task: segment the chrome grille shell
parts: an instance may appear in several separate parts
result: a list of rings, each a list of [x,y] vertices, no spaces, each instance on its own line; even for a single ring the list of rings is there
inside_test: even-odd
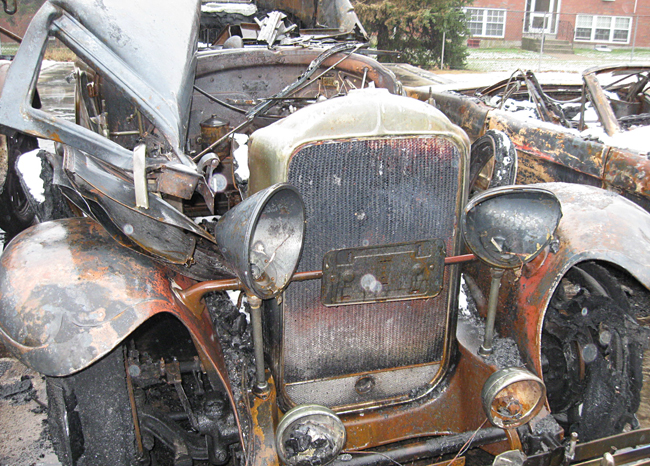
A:
[[[297,187],[304,198],[307,211],[306,239],[299,271],[320,270],[323,255],[330,249],[394,243],[429,238],[439,238],[445,241],[447,256],[459,253],[458,214],[466,199],[466,174],[469,145],[466,135],[431,105],[375,90],[362,91],[305,108],[288,118],[253,134],[250,146],[251,192],[279,181],[287,181]],[[318,401],[340,412],[405,401],[421,395],[433,387],[446,368],[454,319],[450,309],[455,309],[458,277],[454,267],[445,268],[443,292],[436,298],[324,308],[320,302],[320,282],[292,283],[284,294],[282,305],[269,305],[265,314],[266,342],[281,400],[286,407]],[[372,381],[372,390],[359,390],[360,379]]]

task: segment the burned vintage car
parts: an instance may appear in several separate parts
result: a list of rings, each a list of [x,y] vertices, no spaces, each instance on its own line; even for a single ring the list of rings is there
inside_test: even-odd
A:
[[[19,360],[47,377],[50,430],[57,454],[65,465],[198,464],[302,465],[456,464],[568,464],[596,458],[621,464],[646,455],[650,432],[637,429],[646,333],[635,319],[647,310],[650,282],[650,214],[619,195],[593,187],[559,183],[491,188],[469,200],[470,141],[466,133],[431,104],[406,97],[394,76],[362,52],[364,33],[348,2],[263,2],[213,7],[209,28],[241,7],[253,19],[204,36],[199,50],[200,3],[188,0],[169,9],[158,2],[52,0],[37,13],[10,68],[0,98],[0,123],[6,133],[56,140],[56,151],[42,153],[53,185],[69,202],[70,217],[44,221],[24,230],[5,247],[0,263],[0,335]],[[76,53],[76,121],[70,122],[32,104],[44,49],[57,39]],[[502,161],[510,157],[505,138],[493,154]]]
[[[583,71],[581,83],[540,83],[534,72],[518,70],[508,79],[487,87],[460,89],[456,92],[432,92],[430,97],[428,88],[410,89],[409,93],[422,99],[432,98],[451,120],[462,127],[474,141],[485,133],[494,130],[506,133],[517,148],[519,168],[517,182],[522,184],[558,181],[596,186],[619,193],[650,212],[650,168],[648,138],[650,127],[649,66],[596,66]],[[488,150],[476,148],[475,166],[483,168],[494,138],[487,137],[477,143]]]

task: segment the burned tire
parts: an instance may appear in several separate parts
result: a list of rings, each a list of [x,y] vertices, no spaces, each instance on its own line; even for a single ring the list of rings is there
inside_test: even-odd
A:
[[[55,450],[62,464],[66,466],[114,465],[118,466],[140,464],[137,460],[132,412],[126,382],[123,348],[120,346],[107,356],[82,371],[67,377],[50,377],[46,379],[48,402],[48,424]]]
[[[645,332],[631,315],[625,294],[604,268],[594,263],[586,263],[569,270],[554,295],[545,318],[542,336],[542,367],[551,411],[566,433],[577,432],[581,441],[588,441],[619,433],[627,427],[634,428],[638,425],[635,414],[639,407],[642,384],[642,362],[645,337]]]

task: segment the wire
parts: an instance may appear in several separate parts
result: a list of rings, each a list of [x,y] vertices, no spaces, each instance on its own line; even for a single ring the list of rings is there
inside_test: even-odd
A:
[[[236,107],[232,105],[213,96],[195,85],[192,87],[201,94],[214,102],[219,104],[229,109],[242,114],[246,114],[247,112],[246,110]]]
[[[478,433],[488,421],[487,418],[476,430],[459,451],[453,459],[449,463],[450,466],[453,466],[453,464],[456,460],[468,450],[471,444],[475,437]]]

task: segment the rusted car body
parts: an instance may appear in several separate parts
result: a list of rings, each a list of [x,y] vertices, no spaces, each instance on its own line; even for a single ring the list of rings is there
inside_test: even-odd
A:
[[[58,456],[64,464],[367,465],[417,462],[465,464],[468,449],[480,464],[567,464],[612,455],[611,448],[639,447],[616,455],[616,464],[646,455],[647,432],[634,430],[642,385],[640,367],[646,335],[635,319],[649,296],[650,214],[622,197],[597,188],[559,183],[491,189],[469,200],[470,141],[466,133],[432,105],[404,96],[394,75],[360,52],[364,33],[347,4],[258,5],[257,24],[229,28],[198,52],[199,3],[191,0],[169,12],[157,2],[104,1],[101,11],[93,1],[47,1],[34,19],[8,74],[0,101],[0,124],[16,131],[60,142],[55,154],[47,154],[55,184],[82,216],[41,223],[20,233],[3,251],[0,272],[0,333],[6,346],[24,363],[47,376],[50,426]],[[77,54],[77,122],[68,122],[31,105],[40,62],[52,35]],[[282,9],[299,25],[300,33],[278,11]],[[239,291],[239,302],[232,303],[226,292]],[[473,306],[458,306],[463,295]]]
[[[650,165],[644,134],[647,130],[649,104],[647,90],[649,68],[645,66],[603,66],[586,69],[582,77],[582,84],[540,84],[532,72],[517,72],[509,79],[484,88],[459,90],[459,92],[433,92],[433,98],[450,119],[467,131],[472,141],[489,129],[504,131],[516,146],[519,160],[518,183],[532,183],[556,181],[586,184],[614,191],[650,210],[648,176]],[[412,89],[413,94],[425,99],[429,98],[428,89]]]

